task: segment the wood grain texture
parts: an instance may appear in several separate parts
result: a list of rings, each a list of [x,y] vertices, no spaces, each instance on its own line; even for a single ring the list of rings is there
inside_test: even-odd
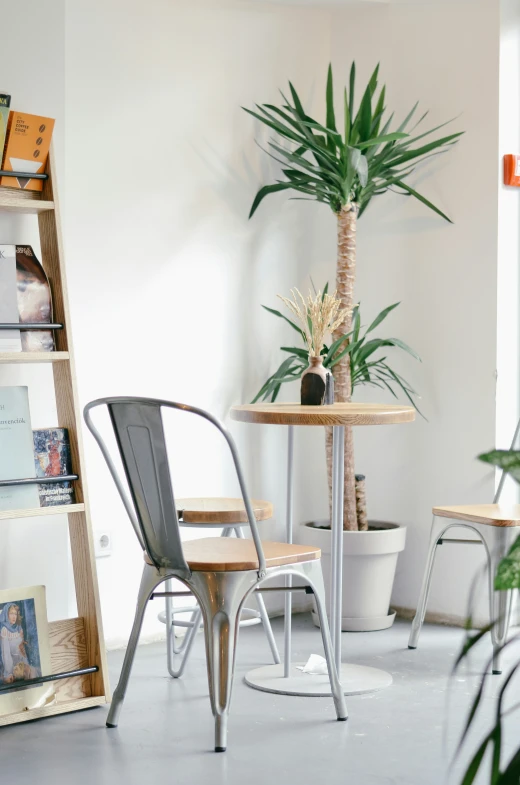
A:
[[[246,539],[213,537],[183,542],[183,550],[186,561],[193,571],[212,571],[216,572],[248,570],[255,570],[259,567],[256,551],[252,540]],[[283,543],[266,541],[261,543],[264,551],[267,568],[315,560],[320,558],[321,552],[319,548]]]
[[[70,358],[68,352],[13,352],[11,353],[0,353],[0,363],[5,364],[47,363],[67,361]]]
[[[107,698],[103,696],[92,697],[66,701],[61,703],[57,703],[51,706],[33,709],[22,712],[0,716],[0,727],[42,718],[100,706],[107,703]]]
[[[0,520],[12,520],[16,519],[67,514],[74,512],[80,512],[84,510],[84,504],[80,503],[79,504],[65,505],[59,505],[48,507],[21,509],[5,511],[0,511]]]
[[[505,505],[495,504],[479,504],[477,505],[465,505],[434,507],[432,511],[435,516],[478,523],[488,525],[500,527],[516,527],[520,526],[520,504]]]
[[[231,418],[242,422],[255,423],[289,425],[327,426],[342,425],[371,425],[404,423],[415,421],[415,410],[412,406],[381,404],[357,403],[336,403],[332,405],[320,406],[304,406],[294,403],[279,403],[269,404],[264,403],[235,406],[230,409]]]
[[[49,635],[52,673],[59,673],[89,666],[85,636],[84,623],[83,618],[74,618],[49,623]],[[90,680],[89,675],[56,681],[56,695],[58,703],[91,696]]]
[[[37,214],[41,212],[50,211],[54,210],[54,205],[53,201],[46,198],[42,198],[42,192],[26,191],[4,187],[0,187],[0,210],[4,211],[28,214]]]
[[[248,518],[242,498],[224,498],[208,497],[206,498],[182,498],[176,500],[177,511],[184,523],[196,523],[200,524],[209,523],[213,524],[248,523]],[[251,500],[255,517],[258,522],[273,517],[273,506],[269,501]]]
[[[56,187],[56,172],[53,149],[51,144],[47,170],[51,177],[43,185],[42,199],[54,202],[54,210],[39,213],[38,218],[42,255],[42,264],[50,280],[54,309],[53,318],[64,325],[63,329],[55,332],[56,351],[69,351],[69,361],[53,363],[53,369],[58,419],[60,427],[68,428],[73,472],[79,475],[79,479],[75,484],[76,500],[85,505],[83,510],[69,514],[69,528],[78,613],[84,620],[87,658],[90,665],[98,665],[100,671],[89,677],[92,695],[109,696],[108,672],[104,642],[90,516],[87,497],[82,444],[81,415],[77,391],[71,335],[71,329],[61,232],[59,205]]]

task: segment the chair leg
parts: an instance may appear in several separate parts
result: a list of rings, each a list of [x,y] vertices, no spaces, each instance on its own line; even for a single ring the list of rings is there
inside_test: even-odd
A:
[[[408,649],[416,649],[424,620],[430,590],[435,558],[438,544],[439,534],[435,516],[434,515],[432,523],[428,555],[420,594],[417,609],[412,624],[408,645]]]
[[[106,723],[107,727],[112,728],[117,727],[119,716],[125,696],[141,629],[145,611],[149,599],[154,589],[162,580],[154,567],[145,564],[141,580],[133,626],[126,651],[119,681],[113,695],[111,704]]]
[[[235,654],[241,608],[248,591],[258,580],[255,572],[215,572],[211,573],[193,572],[190,581],[197,596],[203,614],[209,688],[212,711],[215,719],[215,752],[222,752],[227,749],[227,723],[231,698],[235,659]]]
[[[326,612],[325,589],[321,564],[319,561],[306,565],[306,575],[313,590],[317,609],[330,682],[336,713],[338,721],[344,721],[348,719],[348,713],[342,686],[339,678],[334,656],[327,615]]]
[[[264,630],[268,641],[275,664],[280,664],[281,660],[270,622],[262,595],[259,592],[256,596],[256,600]],[[240,527],[236,527],[235,532],[236,536],[243,539],[245,537],[244,533]]]

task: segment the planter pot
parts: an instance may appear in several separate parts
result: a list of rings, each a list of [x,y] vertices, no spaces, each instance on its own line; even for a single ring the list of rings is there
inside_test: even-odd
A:
[[[395,614],[389,607],[399,552],[405,549],[406,527],[397,524],[375,521],[369,521],[369,531],[343,531],[343,549],[342,631],[371,631],[385,629],[393,624]],[[322,552],[322,564],[327,598],[327,609],[329,613],[330,593],[331,538],[331,529],[322,527],[327,523],[321,520],[317,525],[310,523],[304,524],[300,530],[300,540],[302,544],[320,547]],[[318,627],[318,617],[313,609],[313,621]]]

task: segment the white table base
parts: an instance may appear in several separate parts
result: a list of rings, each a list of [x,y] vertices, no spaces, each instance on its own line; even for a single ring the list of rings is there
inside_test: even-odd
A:
[[[284,664],[264,666],[250,671],[245,676],[245,683],[252,688],[267,692],[287,695],[325,697],[332,695],[328,675],[315,675],[303,673],[294,666],[302,663],[291,664],[288,677],[284,677]],[[345,695],[354,695],[370,693],[383,689],[391,685],[393,680],[392,675],[382,670],[366,666],[342,663],[339,672],[340,678]]]

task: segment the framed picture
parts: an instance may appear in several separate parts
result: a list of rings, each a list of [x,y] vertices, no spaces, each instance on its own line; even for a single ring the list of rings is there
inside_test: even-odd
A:
[[[44,586],[34,586],[0,591],[0,714],[6,714],[22,711],[51,703],[54,697],[54,687],[50,684],[11,691],[5,691],[10,686],[21,685],[26,681],[51,673],[50,651]]]

